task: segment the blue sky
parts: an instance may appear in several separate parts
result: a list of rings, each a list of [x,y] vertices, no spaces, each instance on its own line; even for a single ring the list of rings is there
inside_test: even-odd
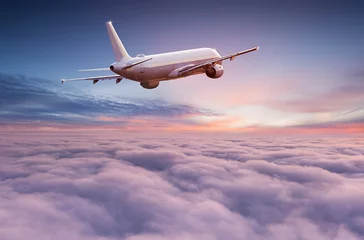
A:
[[[273,3],[269,1],[208,1],[186,1],[176,2],[154,1],[61,1],[55,2],[43,1],[5,3],[1,14],[0,53],[0,72],[9,76],[20,74],[30,78],[42,78],[58,92],[66,91],[63,85],[58,84],[60,78],[89,76],[96,73],[81,73],[77,69],[107,67],[114,61],[104,22],[111,20],[130,55],[149,54],[202,47],[214,47],[223,55],[260,45],[260,51],[245,55],[224,64],[225,72],[223,77],[217,80],[211,80],[202,75],[176,81],[164,82],[155,90],[147,91],[134,82],[125,81],[115,86],[114,82],[101,82],[96,85],[86,82],[73,83],[67,90],[76,95],[80,90],[94,97],[105,96],[111,98],[119,97],[149,101],[153,106],[156,101],[192,106],[218,113],[219,117],[203,116],[189,116],[182,120],[186,122],[210,123],[216,121],[226,121],[226,127],[258,125],[286,127],[285,126],[319,124],[335,121],[340,122],[357,122],[364,118],[364,98],[360,91],[364,89],[364,45],[363,14],[364,4],[359,1],[281,1]]]

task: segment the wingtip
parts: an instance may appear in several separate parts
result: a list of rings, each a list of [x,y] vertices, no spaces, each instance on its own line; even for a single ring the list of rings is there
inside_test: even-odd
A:
[[[256,50],[259,50],[260,47],[258,46],[256,46]]]

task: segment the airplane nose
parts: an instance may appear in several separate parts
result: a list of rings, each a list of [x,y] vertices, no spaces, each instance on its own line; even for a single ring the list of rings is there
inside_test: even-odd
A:
[[[114,66],[112,64],[110,67],[111,72],[112,71],[114,70]]]

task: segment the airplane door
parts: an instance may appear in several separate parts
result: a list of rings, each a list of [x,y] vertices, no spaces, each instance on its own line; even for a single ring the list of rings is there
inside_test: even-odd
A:
[[[140,66],[140,72],[141,74],[144,73],[145,70],[144,63],[141,63]]]

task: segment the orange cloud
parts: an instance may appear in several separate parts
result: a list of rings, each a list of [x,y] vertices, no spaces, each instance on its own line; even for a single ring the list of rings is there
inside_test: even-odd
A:
[[[105,124],[95,125],[78,125],[56,124],[52,123],[48,124],[43,123],[23,124],[3,125],[1,132],[11,132],[20,131],[39,132],[56,131],[60,132],[67,131],[92,131],[115,130],[119,130],[127,132],[140,132],[151,133],[155,132],[160,133],[187,132],[224,133],[222,132],[235,133],[263,134],[276,135],[303,135],[307,134],[311,135],[330,134],[364,134],[364,123],[340,123],[324,125],[315,125],[283,127],[266,127],[262,126],[234,127],[233,125],[242,122],[242,119],[237,117],[218,117],[209,119],[209,121],[197,121],[193,116],[189,115],[182,119],[180,117],[176,118],[148,117],[133,117],[129,118],[125,117],[115,118],[101,116],[98,119],[105,122]],[[114,124],[107,124],[112,121]],[[122,121],[122,125],[117,123]]]

